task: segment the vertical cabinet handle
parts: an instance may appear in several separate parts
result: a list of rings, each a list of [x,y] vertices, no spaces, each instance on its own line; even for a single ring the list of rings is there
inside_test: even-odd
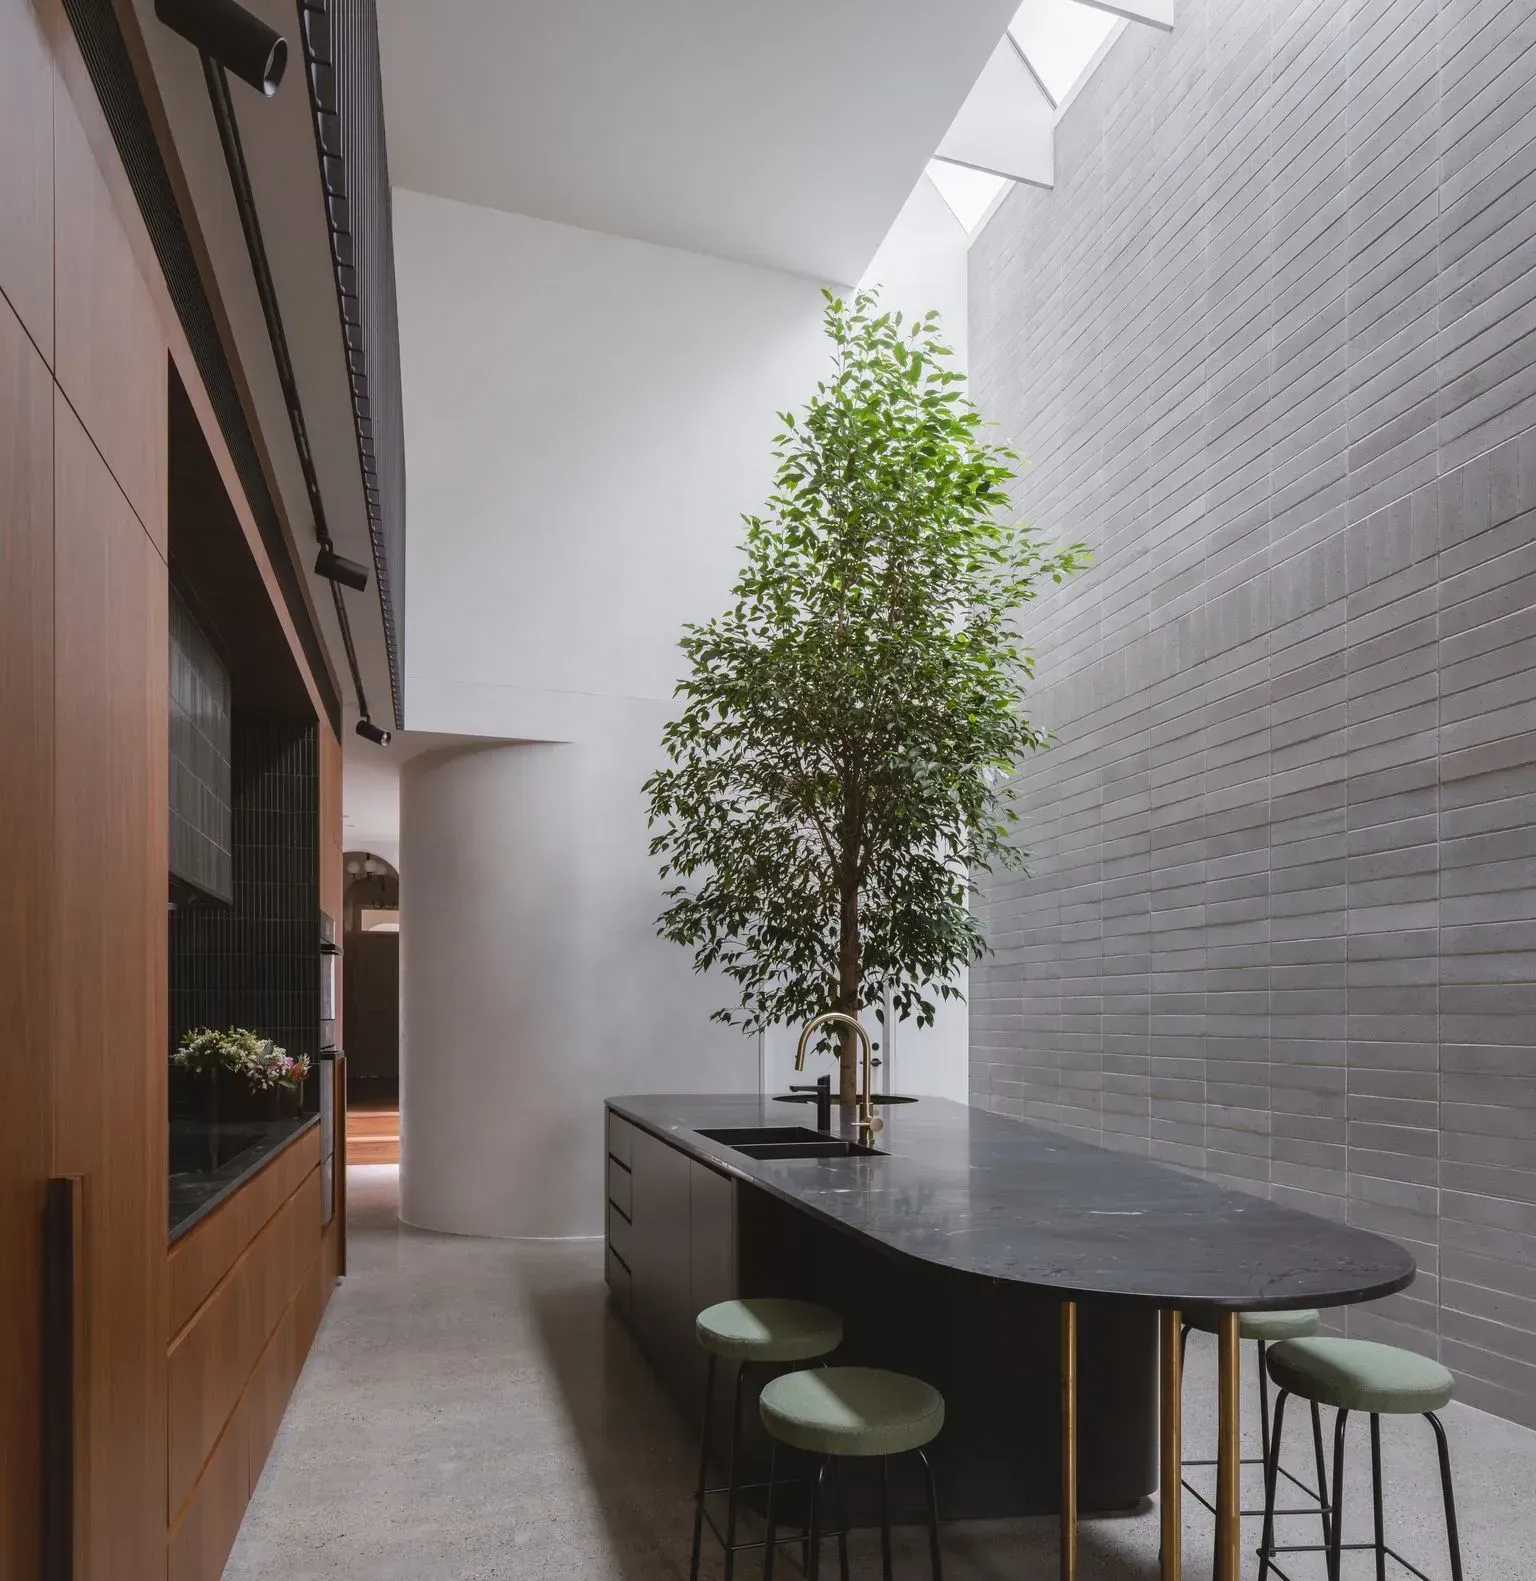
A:
[[[78,1581],[85,1573],[85,1554],[78,1523],[85,1504],[81,1475],[85,1303],[83,1289],[86,1179],[82,1176],[50,1177],[46,1189],[44,1220],[44,1304],[43,1409],[44,1528],[43,1581]]]

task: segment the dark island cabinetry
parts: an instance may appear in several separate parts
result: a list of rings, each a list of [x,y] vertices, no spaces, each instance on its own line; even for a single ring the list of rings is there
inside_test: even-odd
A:
[[[607,1277],[614,1306],[690,1428],[698,1422],[707,1360],[694,1335],[697,1312],[732,1296],[784,1296],[820,1302],[844,1316],[845,1342],[835,1361],[886,1367],[922,1376],[945,1393],[948,1422],[933,1455],[944,1510],[954,1518],[1048,1512],[1056,1507],[1058,1485],[1056,1301],[1003,1281],[970,1277],[925,1257],[894,1254],[763,1185],[729,1172],[725,1158],[699,1156],[708,1143],[688,1130],[659,1134],[610,1109],[607,1114]],[[1097,1510],[1130,1508],[1153,1488],[1154,1334],[1151,1312],[1121,1312],[1090,1304],[1083,1312],[1084,1348],[1095,1360],[1084,1376],[1081,1413],[1083,1506]],[[952,1230],[937,1202],[919,1189],[903,1210],[939,1248]],[[743,1462],[753,1477],[766,1471],[765,1445],[753,1409],[744,1420]],[[768,1166],[790,1180],[831,1185],[837,1177],[821,1161]],[[893,1486],[897,1506],[914,1519],[920,1511],[919,1490],[900,1475]],[[859,1525],[875,1518],[861,1481],[849,1488],[851,1518]],[[714,1431],[721,1443],[730,1432],[728,1387],[716,1395]]]
[[[610,1111],[607,1117],[607,1280],[616,1307],[673,1396],[692,1414],[701,1400],[705,1359],[694,1338],[694,1317],[702,1308],[737,1294],[735,1182]]]

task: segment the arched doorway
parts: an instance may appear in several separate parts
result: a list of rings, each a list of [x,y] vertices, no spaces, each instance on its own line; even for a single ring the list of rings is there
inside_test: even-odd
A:
[[[344,858],[345,884],[343,900],[343,1031],[347,1078],[347,1156],[350,1163],[397,1163],[399,1153],[399,875],[386,859],[367,851],[347,851]]]

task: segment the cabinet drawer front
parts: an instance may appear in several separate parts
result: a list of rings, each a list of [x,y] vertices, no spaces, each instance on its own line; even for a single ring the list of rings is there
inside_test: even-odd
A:
[[[626,1320],[631,1316],[632,1277],[628,1268],[610,1246],[606,1253],[606,1281],[615,1305]]]
[[[610,1110],[606,1114],[608,1155],[629,1168],[633,1162],[633,1136],[636,1128]]]
[[[628,1218],[633,1218],[632,1201],[632,1176],[630,1170],[610,1155],[607,1161],[607,1200]]]
[[[610,1203],[607,1209],[607,1236],[609,1248],[618,1254],[629,1268],[634,1266],[634,1232],[630,1221]]]

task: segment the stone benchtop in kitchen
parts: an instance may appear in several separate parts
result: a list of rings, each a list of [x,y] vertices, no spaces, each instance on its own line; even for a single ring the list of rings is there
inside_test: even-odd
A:
[[[1035,1125],[939,1098],[881,1107],[884,1127],[872,1141],[884,1157],[756,1160],[699,1134],[702,1129],[811,1124],[809,1109],[754,1095],[628,1095],[607,1100],[610,1110],[708,1164],[889,1250],[960,1271],[1085,1297],[1100,1296],[1159,1304],[1253,1309],[1339,1305],[1389,1294],[1410,1284],[1416,1268],[1409,1252],[1390,1240],[1132,1155],[1099,1147]],[[833,1133],[855,1135],[835,1107]]]

